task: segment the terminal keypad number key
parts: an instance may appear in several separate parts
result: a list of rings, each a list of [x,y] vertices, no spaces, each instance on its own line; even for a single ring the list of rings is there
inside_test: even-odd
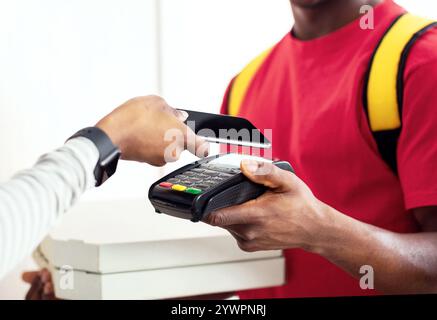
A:
[[[198,195],[206,191],[212,187],[225,181],[236,174],[240,173],[240,169],[235,167],[217,165],[215,164],[204,164],[187,171],[159,184],[161,188],[171,189],[176,192],[183,192]]]

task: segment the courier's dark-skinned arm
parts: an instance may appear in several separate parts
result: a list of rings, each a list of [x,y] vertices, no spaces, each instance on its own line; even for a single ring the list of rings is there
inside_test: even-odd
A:
[[[341,214],[333,208],[327,209],[332,211],[332,215],[336,221],[332,229],[327,229],[325,233],[338,234],[335,236],[328,236],[329,241],[319,243],[314,252],[318,253],[356,277],[360,277],[359,270],[362,265],[369,265],[373,267],[375,278],[375,288],[386,293],[402,294],[411,293],[437,293],[437,207],[415,209],[414,213],[421,225],[424,232],[412,234],[401,234],[392,232],[363,223]]]
[[[363,275],[359,273],[361,266],[368,265],[373,267],[375,279],[375,289],[388,293],[426,293],[437,292],[437,207],[416,209],[414,213],[424,232],[413,234],[400,234],[381,229],[354,219],[323,203],[316,198],[308,187],[296,175],[282,170],[271,164],[246,161],[242,163],[242,171],[252,181],[266,185],[271,190],[259,198],[238,206],[227,208],[210,215],[206,222],[227,229],[236,238],[241,250],[250,251],[298,248],[321,255],[358,279]]]

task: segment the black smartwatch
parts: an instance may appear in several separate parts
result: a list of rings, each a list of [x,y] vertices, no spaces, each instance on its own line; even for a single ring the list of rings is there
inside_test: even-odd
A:
[[[121,153],[120,149],[116,146],[113,143],[107,134],[102,130],[96,127],[89,127],[83,129],[79,131],[67,140],[79,137],[84,137],[90,140],[94,143],[97,148],[99,152],[99,159],[94,170],[94,174],[96,181],[96,188],[102,184],[110,177],[115,173],[117,166]]]

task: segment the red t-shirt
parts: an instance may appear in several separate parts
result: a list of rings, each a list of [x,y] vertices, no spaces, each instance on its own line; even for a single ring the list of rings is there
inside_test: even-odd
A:
[[[403,127],[398,148],[399,179],[395,176],[380,156],[363,110],[362,97],[364,78],[373,51],[392,21],[405,10],[389,0],[375,7],[375,30],[362,30],[357,20],[326,36],[310,41],[301,41],[288,34],[276,45],[255,77],[241,108],[239,115],[251,120],[259,129],[273,129],[273,157],[289,161],[300,178],[307,183],[317,198],[353,218],[394,232],[407,233],[420,231],[414,217],[409,210],[413,208],[437,205],[437,29],[430,30],[414,45],[407,63],[405,75],[405,93],[403,115]],[[287,274],[287,284],[280,287],[241,292],[241,298],[268,298],[365,295],[377,293],[373,291],[360,289],[359,281],[322,257],[297,249],[285,250]],[[226,112],[225,103],[221,111]]]

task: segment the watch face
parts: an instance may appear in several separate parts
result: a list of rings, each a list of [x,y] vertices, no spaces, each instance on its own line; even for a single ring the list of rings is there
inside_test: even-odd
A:
[[[109,177],[109,176],[106,170],[104,170],[102,174],[102,183],[106,181]]]
[[[106,158],[101,162],[102,178],[102,179],[101,183],[105,182],[108,178],[112,176],[116,171],[118,163],[118,161],[121,155],[121,153],[119,149],[115,149],[113,153],[112,153]]]

